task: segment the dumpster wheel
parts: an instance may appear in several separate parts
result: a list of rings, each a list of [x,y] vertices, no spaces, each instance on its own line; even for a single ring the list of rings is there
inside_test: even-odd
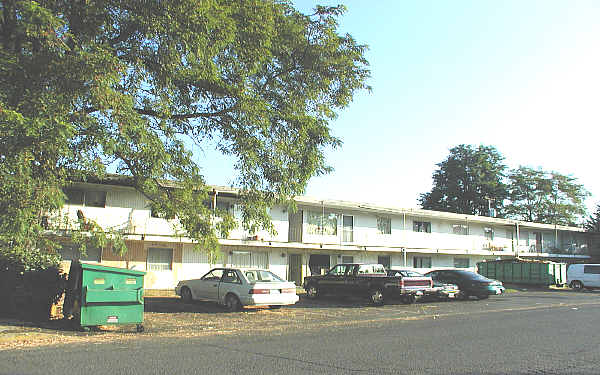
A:
[[[140,333],[144,331],[144,326],[141,324],[137,324],[136,326],[136,330],[139,334]]]

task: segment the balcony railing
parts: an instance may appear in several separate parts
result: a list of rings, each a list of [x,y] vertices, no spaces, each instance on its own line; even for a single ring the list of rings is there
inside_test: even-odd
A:
[[[526,246],[519,246],[518,250],[522,253],[535,253],[550,254],[573,255],[588,255],[590,254],[588,246],[585,244],[576,245],[578,244],[564,244],[558,247],[552,244],[541,246],[534,244]]]

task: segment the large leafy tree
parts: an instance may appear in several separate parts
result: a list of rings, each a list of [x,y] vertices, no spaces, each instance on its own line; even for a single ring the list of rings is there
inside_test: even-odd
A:
[[[420,195],[419,201],[422,207],[426,209],[465,214],[482,215],[488,215],[490,207],[495,209],[498,215],[502,215],[502,204],[507,195],[505,183],[503,183],[505,167],[503,163],[504,157],[492,146],[481,145],[477,147],[461,144],[451,149],[447,158],[438,164],[438,168],[433,174],[433,186],[431,191]]]
[[[43,233],[41,217],[62,207],[65,197],[60,188],[75,179],[101,178],[109,171],[131,176],[132,185],[149,199],[154,210],[179,218],[183,230],[207,249],[217,246],[213,223],[219,222],[217,230],[227,231],[233,223],[224,211],[215,213],[225,219],[214,221],[215,212],[206,208],[208,189],[201,173],[202,166],[212,162],[192,153],[191,146],[216,145],[219,151],[233,158],[238,175],[235,185],[241,189],[245,223],[248,228],[270,228],[266,207],[303,192],[309,177],[330,171],[324,160],[324,150],[340,145],[340,140],[331,134],[327,124],[350,102],[356,90],[365,89],[369,72],[364,48],[349,35],[337,34],[337,19],[344,11],[344,7],[317,7],[312,15],[301,14],[286,0],[229,1],[91,0],[46,0],[32,1],[2,0],[0,6],[0,251],[22,260],[35,253],[41,263],[54,241]],[[177,181],[177,189],[170,189],[164,180]]]
[[[575,225],[586,212],[584,203],[585,199],[589,194],[582,185],[578,183],[576,178],[564,175],[557,172],[548,172],[541,169],[534,169],[529,167],[521,166],[509,172],[509,198],[510,202],[505,208],[508,216],[527,221],[563,225]]]

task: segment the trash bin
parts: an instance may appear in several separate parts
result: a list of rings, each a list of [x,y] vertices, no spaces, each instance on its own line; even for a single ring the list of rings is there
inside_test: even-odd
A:
[[[73,261],[70,268],[63,310],[66,319],[71,318],[72,323],[84,329],[95,326],[106,325],[115,325],[136,324],[138,333],[143,331],[144,300],[143,295],[143,284],[145,272]]]
[[[555,285],[562,285],[566,283],[566,271],[567,265],[564,263],[557,263],[549,261],[531,260],[525,260],[518,257],[513,259],[509,259],[493,261],[486,261],[477,263],[478,269],[478,273],[486,277],[499,280],[506,283],[527,284],[544,286]]]

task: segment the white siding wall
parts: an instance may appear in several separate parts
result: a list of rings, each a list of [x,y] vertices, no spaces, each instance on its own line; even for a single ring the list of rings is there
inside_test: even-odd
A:
[[[184,244],[183,248],[182,259],[181,279],[193,279],[201,277],[209,271],[212,267],[209,261],[209,254],[206,252],[196,251],[193,244]]]
[[[181,268],[177,275],[177,279],[198,278],[213,267],[235,263],[252,266],[268,268],[281,277],[286,278],[288,274],[288,256],[290,252],[302,255],[304,276],[308,274],[308,261],[311,253],[329,253],[331,266],[342,262],[342,256],[352,256],[354,262],[377,262],[379,254],[390,256],[392,267],[412,267],[414,256],[431,257],[432,265],[430,269],[417,269],[422,272],[438,268],[453,267],[455,257],[470,258],[470,268],[474,269],[476,263],[485,259],[496,259],[498,255],[484,255],[491,245],[495,249],[505,249],[499,253],[509,256],[514,254],[511,232],[516,242],[516,232],[513,226],[494,223],[484,223],[417,216],[413,214],[391,215],[353,210],[325,210],[338,214],[337,235],[325,236],[318,234],[309,234],[307,230],[308,211],[321,212],[321,207],[299,207],[303,212],[303,241],[306,246],[292,249],[285,247],[288,241],[288,211],[282,207],[274,207],[269,211],[276,234],[272,235],[264,231],[255,234],[266,243],[245,242],[251,234],[241,229],[241,225],[232,231],[228,240],[242,240],[238,246],[222,245],[222,258],[214,264],[210,264],[208,254],[194,251],[192,244],[186,243],[183,247]],[[102,185],[83,184],[80,188],[91,190],[103,190],[107,192],[106,207],[101,208],[78,205],[66,205],[64,209],[73,220],[77,221],[77,211],[81,210],[86,218],[93,219],[105,228],[120,229],[127,233],[139,235],[146,234],[145,241],[178,241],[182,239],[174,237],[177,221],[152,218],[145,197],[131,188]],[[544,249],[555,242],[555,231],[520,225],[519,251],[535,251],[536,232],[542,233]],[[343,215],[353,216],[353,241],[348,243],[343,241]],[[379,234],[377,228],[377,216],[391,218],[391,235]],[[431,222],[431,233],[413,232],[414,221]],[[453,224],[468,224],[469,235],[457,235],[453,233]],[[558,245],[565,243],[569,239],[583,234],[559,232]],[[241,209],[231,199],[223,198],[232,204],[232,214],[241,221]],[[484,236],[486,226],[494,229],[494,238],[491,242]],[[340,246],[337,251],[309,245],[319,244]],[[252,253],[252,257],[241,254],[233,255],[233,250]],[[407,250],[405,265],[402,247]],[[364,246],[369,247],[368,251],[357,249]],[[250,263],[244,264],[246,257]]]

